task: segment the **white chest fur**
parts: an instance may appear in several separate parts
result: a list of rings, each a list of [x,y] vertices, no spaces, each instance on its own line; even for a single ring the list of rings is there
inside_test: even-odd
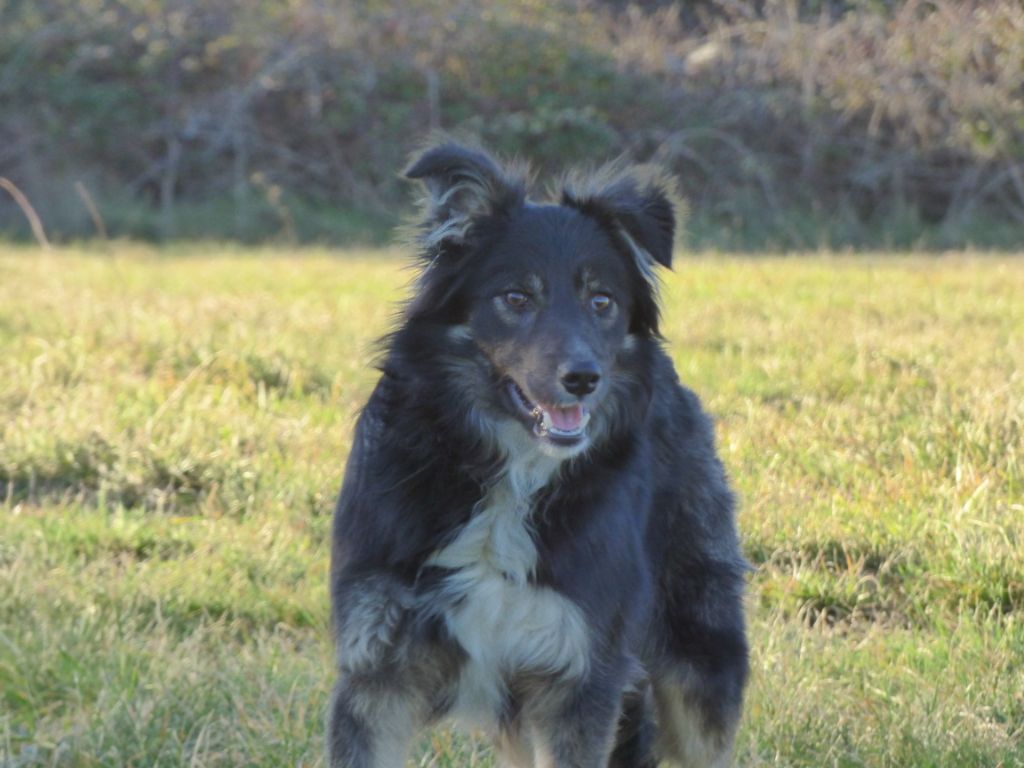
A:
[[[536,566],[537,552],[530,528],[531,499],[557,469],[558,461],[537,453],[526,459],[510,462],[500,480],[492,487],[460,534],[450,544],[432,556],[429,563],[454,570],[445,583],[445,594],[448,600],[445,617],[449,630],[469,656],[460,678],[456,716],[484,726],[500,711],[506,678],[520,671],[578,678],[585,673],[588,655],[588,636],[584,615],[574,603],[550,588],[530,585],[528,578]]]

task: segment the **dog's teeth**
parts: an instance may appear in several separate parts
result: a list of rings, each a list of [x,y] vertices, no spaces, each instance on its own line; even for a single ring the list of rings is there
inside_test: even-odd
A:
[[[534,416],[537,420],[534,429],[536,434],[541,437],[547,435],[553,428],[549,414],[538,405],[534,410]]]

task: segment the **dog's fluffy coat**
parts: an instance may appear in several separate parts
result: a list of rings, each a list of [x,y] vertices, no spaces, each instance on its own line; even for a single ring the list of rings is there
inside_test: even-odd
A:
[[[557,204],[529,202],[524,179],[478,150],[447,143],[424,152],[405,173],[424,182],[428,193],[418,237],[422,271],[399,328],[387,339],[382,377],[360,418],[335,516],[331,576],[332,615],[339,669],[328,721],[328,757],[333,768],[397,768],[418,728],[449,717],[492,734],[501,761],[516,766],[645,768],[663,761],[689,766],[727,766],[748,668],[742,600],[745,566],[735,531],[733,498],[715,453],[712,427],[694,394],[682,386],[659,342],[654,265],[670,266],[675,220],[665,185],[656,176],[628,169],[567,183]]]

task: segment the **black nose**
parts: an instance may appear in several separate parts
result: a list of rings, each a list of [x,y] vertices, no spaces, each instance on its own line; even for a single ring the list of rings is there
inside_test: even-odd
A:
[[[600,379],[600,372],[596,363],[589,361],[573,364],[570,368],[561,378],[562,385],[566,391],[577,397],[583,397],[593,392],[596,388]]]

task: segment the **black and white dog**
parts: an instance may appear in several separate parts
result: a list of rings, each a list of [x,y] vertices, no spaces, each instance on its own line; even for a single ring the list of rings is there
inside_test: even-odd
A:
[[[665,762],[686,766],[728,766],[748,668],[742,601],[746,568],[735,529],[734,501],[715,451],[712,425],[694,394],[681,385],[659,341],[655,265],[670,266],[675,219],[664,181],[634,168],[567,182],[557,204],[529,202],[524,178],[480,151],[445,142],[423,153],[405,173],[427,186],[426,212],[418,237],[422,271],[398,329],[387,340],[382,376],[360,418],[334,520],[331,593],[339,675],[328,714],[328,757],[333,768],[398,768],[417,730],[444,717],[490,733],[502,764],[554,768],[644,768]]]

